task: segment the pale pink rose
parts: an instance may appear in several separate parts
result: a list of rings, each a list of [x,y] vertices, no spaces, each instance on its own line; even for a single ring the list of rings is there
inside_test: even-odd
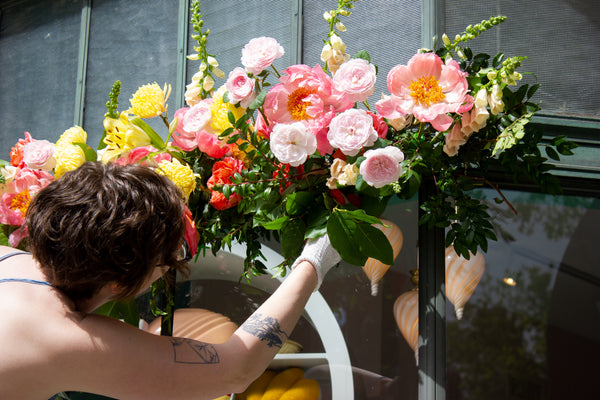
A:
[[[253,38],[249,43],[245,45],[242,51],[241,63],[245,68],[247,72],[257,75],[272,64],[274,60],[283,56],[285,52],[283,48],[274,38],[266,37]]]
[[[210,106],[213,101],[212,99],[204,99],[190,108],[185,114],[183,118],[183,130],[190,133],[200,131],[206,128],[210,123],[211,119],[211,115]]]
[[[453,127],[451,131],[447,134],[445,139],[445,143],[443,147],[443,151],[450,157],[457,155],[459,148],[466,143],[467,140],[461,131],[461,125],[457,123]]]
[[[172,135],[173,142],[176,146],[185,151],[191,151],[197,148],[197,138],[196,132],[189,132],[184,129],[184,119],[186,115],[190,108],[181,108],[175,112],[174,117],[178,119],[178,123],[176,128]]]
[[[242,68],[237,67],[230,72],[226,83],[226,87],[229,93],[228,95],[230,103],[235,104],[240,103],[241,107],[248,108],[248,107],[256,97],[255,87],[255,83],[254,79],[250,78]]]
[[[125,165],[138,163],[154,167],[158,166],[159,163],[164,160],[167,161],[171,161],[172,157],[169,153],[160,153],[155,155],[150,159],[142,160],[150,154],[158,151],[157,149],[150,145],[142,147],[137,147],[128,152],[124,154],[115,161],[115,164],[121,165]]]
[[[332,146],[339,149],[346,155],[353,156],[359,153],[360,150],[366,147],[372,146],[378,138],[378,134],[373,127],[373,120],[364,110],[351,108],[333,118],[329,126],[328,139]]]
[[[41,169],[45,171],[51,171],[56,165],[56,160],[54,157],[55,145],[47,140],[37,140],[24,145],[23,150],[23,160],[26,166],[32,169]]]
[[[341,65],[335,74],[333,80],[334,88],[340,92],[345,93],[352,102],[360,102],[365,101],[368,97],[372,95],[375,89],[376,75],[375,67],[367,61],[363,59],[351,59]]]
[[[365,158],[360,165],[359,171],[365,182],[376,188],[380,188],[386,185],[397,181],[402,174],[402,168],[401,163],[404,159],[404,155],[402,151],[396,147],[392,146],[369,150],[364,153]]]
[[[316,151],[317,147],[317,141],[314,135],[308,132],[304,124],[300,122],[289,124],[278,124],[274,126],[270,138],[270,146],[271,150],[277,159],[281,162],[296,167],[304,163],[308,157]]]
[[[387,87],[392,95],[381,100],[377,104],[377,108],[380,114],[386,118],[395,118],[399,114],[412,114],[418,121],[431,123],[434,128],[439,131],[444,131],[450,128],[454,120],[446,113],[458,112],[468,100],[468,83],[464,73],[455,61],[450,61],[445,65],[440,57],[432,53],[423,53],[414,55],[406,66],[402,65],[395,66],[389,73],[387,79]]]
[[[205,130],[196,133],[196,138],[198,145],[198,147],[201,151],[214,158],[220,158],[227,154],[230,150],[229,146],[220,140],[216,134],[209,133]]]

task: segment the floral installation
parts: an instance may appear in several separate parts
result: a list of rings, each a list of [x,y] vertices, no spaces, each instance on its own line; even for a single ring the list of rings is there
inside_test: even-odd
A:
[[[446,229],[446,242],[466,258],[480,250],[486,251],[488,240],[496,240],[493,224],[484,204],[469,194],[471,189],[486,185],[498,190],[499,202],[507,201],[489,176],[498,170],[519,180],[528,179],[550,193],[559,193],[558,180],[549,172],[560,155],[570,155],[575,145],[563,136],[542,143],[542,135],[527,124],[540,107],[531,100],[539,85],[518,85],[523,75],[517,71],[526,58],[521,56],[474,54],[465,43],[506,20],[501,15],[471,26],[452,40],[444,34],[438,49],[421,49],[405,64],[398,64],[387,73],[387,93],[374,93],[378,70],[364,49],[351,56],[342,38],[346,28],[340,19],[351,14],[355,0],[338,0],[337,7],[323,14],[330,31],[324,41],[320,65],[292,65],[279,72],[273,65],[286,51],[273,37],[252,38],[241,51],[240,65],[225,75],[215,56],[208,52],[208,30],[204,30],[199,1],[191,2],[191,22],[196,53],[187,57],[200,63],[185,93],[186,106],[168,115],[169,85],[145,84],[131,96],[129,109],[118,112],[120,85],[117,81],[110,92],[103,126],[104,135],[96,151],[86,144],[86,132],[80,127],[69,128],[55,144],[25,134],[10,151],[10,161],[2,162],[0,217],[5,241],[16,247],[28,235],[22,223],[31,197],[56,178],[88,161],[146,164],[175,182],[188,206],[186,240],[195,255],[209,249],[215,253],[235,242],[246,243],[245,278],[266,272],[261,253],[262,240],[278,240],[285,260],[280,267],[281,275],[299,254],[306,239],[327,235],[346,263],[362,266],[370,256],[391,265],[392,249],[385,235],[375,226],[391,198],[411,199],[422,185],[431,185],[433,194],[422,202],[423,215],[419,223]],[[165,139],[144,121],[159,117],[165,124]],[[368,100],[374,95],[377,99],[372,107]]]

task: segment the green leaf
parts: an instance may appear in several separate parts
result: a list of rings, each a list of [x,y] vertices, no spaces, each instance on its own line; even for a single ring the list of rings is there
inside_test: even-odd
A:
[[[142,129],[149,137],[153,146],[159,150],[165,149],[165,144],[162,138],[144,121],[138,117],[130,118],[130,122],[135,125]]]
[[[286,211],[290,216],[294,216],[299,215],[305,212],[308,207],[313,201],[314,197],[311,193],[307,192],[296,192],[291,194],[286,197]]]
[[[130,301],[113,301],[106,303],[98,308],[96,312],[98,314],[108,316],[117,319],[122,319],[127,323],[136,327],[138,326],[139,322],[139,310],[137,304],[134,299]]]
[[[264,103],[268,90],[263,88],[261,91],[254,100],[249,106],[248,109],[251,110],[255,110],[261,107]]]
[[[560,157],[556,150],[554,148],[547,146],[546,148],[545,146],[545,151],[549,158],[559,161],[560,159]]]
[[[286,215],[269,222],[265,223],[260,223],[260,225],[269,230],[278,230],[282,229],[283,225],[287,222],[289,221],[289,217]]]
[[[334,211],[329,218],[327,224],[327,231],[332,245],[339,253],[342,259],[351,264],[359,266],[364,265],[368,257],[361,253],[360,249],[354,237],[356,229],[356,222],[350,218],[345,217],[346,214]]]
[[[72,144],[80,147],[83,151],[85,156],[85,160],[88,161],[92,161],[92,162],[97,160],[97,153],[89,146],[85,143],[77,142],[73,142]]]
[[[283,227],[281,231],[281,244],[283,256],[287,259],[294,259],[298,257],[304,245],[305,225],[301,218],[288,221]]]
[[[371,225],[364,223],[358,223],[355,235],[356,242],[360,243],[360,248],[363,254],[373,258],[377,259],[387,265],[391,265],[394,261],[393,256],[393,251],[392,247],[384,233],[379,229]]]
[[[352,58],[357,59],[363,59],[369,62],[371,62],[371,59],[369,54],[366,50],[362,50],[354,54]]]

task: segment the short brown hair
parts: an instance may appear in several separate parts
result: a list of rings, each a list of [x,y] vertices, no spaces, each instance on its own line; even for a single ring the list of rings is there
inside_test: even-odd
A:
[[[29,248],[35,258],[40,263],[50,282],[74,301],[88,299],[109,283],[117,283],[122,289],[119,298],[127,298],[138,292],[146,279],[157,265],[168,265],[177,269],[182,267],[175,257],[183,239],[184,225],[183,219],[184,205],[179,189],[168,179],[143,166],[135,165],[122,166],[95,162],[87,162],[75,170],[67,173],[39,192],[34,198],[27,212],[26,221],[29,233]]]

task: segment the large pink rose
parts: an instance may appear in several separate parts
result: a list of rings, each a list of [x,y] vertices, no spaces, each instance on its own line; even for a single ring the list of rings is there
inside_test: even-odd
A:
[[[184,119],[187,113],[190,109],[189,107],[185,107],[180,109],[175,112],[174,117],[178,119],[178,123],[176,128],[172,135],[173,142],[176,146],[185,151],[191,151],[197,148],[197,143],[196,132],[189,132],[184,129]]]
[[[401,150],[393,146],[369,150],[364,153],[365,158],[360,165],[359,171],[364,180],[370,185],[376,188],[380,188],[386,185],[394,182],[398,180],[402,173],[402,168],[401,163],[404,159],[404,155]]]
[[[230,147],[220,140],[216,134],[209,133],[205,130],[196,133],[196,138],[198,145],[198,147],[201,151],[214,158],[220,158],[227,154],[230,150]]]
[[[255,86],[255,81],[248,76],[244,69],[237,67],[230,72],[226,83],[226,87],[229,93],[228,96],[230,103],[235,104],[240,103],[241,107],[247,108],[256,97]]]
[[[206,128],[210,123],[211,119],[211,115],[210,106],[213,101],[212,99],[204,99],[190,108],[185,114],[183,118],[183,130],[190,133],[200,131]]]
[[[35,169],[41,169],[45,171],[51,171],[56,165],[56,160],[54,157],[55,145],[47,140],[38,140],[25,144],[23,147],[23,161],[28,168]]]
[[[334,148],[338,148],[346,155],[353,156],[359,153],[360,150],[366,147],[372,146],[378,138],[378,134],[373,127],[373,120],[364,110],[352,108],[343,112],[332,119],[329,127],[328,138],[329,142]]]
[[[374,66],[364,59],[351,59],[341,65],[335,74],[333,81],[334,87],[340,92],[345,93],[352,102],[361,102],[366,100],[374,92],[376,79],[376,71]]]
[[[317,147],[317,142],[315,136],[308,132],[305,126],[302,122],[297,122],[290,124],[278,124],[274,126],[270,138],[270,146],[271,150],[277,159],[281,162],[296,167],[304,163],[308,157],[316,151]]]
[[[247,72],[257,75],[272,64],[274,60],[283,56],[285,52],[283,48],[274,38],[266,37],[253,38],[249,43],[245,45],[242,51],[241,63],[245,68]]]
[[[413,56],[406,66],[402,65],[395,66],[389,73],[387,79],[387,87],[391,94],[378,102],[377,107],[378,113],[387,118],[396,118],[401,115],[412,114],[418,121],[431,123],[434,128],[439,131],[444,131],[450,128],[453,118],[446,113],[463,112],[463,104],[468,102],[468,83],[463,72],[455,61],[450,61],[445,65],[440,57],[432,53],[424,53]]]

